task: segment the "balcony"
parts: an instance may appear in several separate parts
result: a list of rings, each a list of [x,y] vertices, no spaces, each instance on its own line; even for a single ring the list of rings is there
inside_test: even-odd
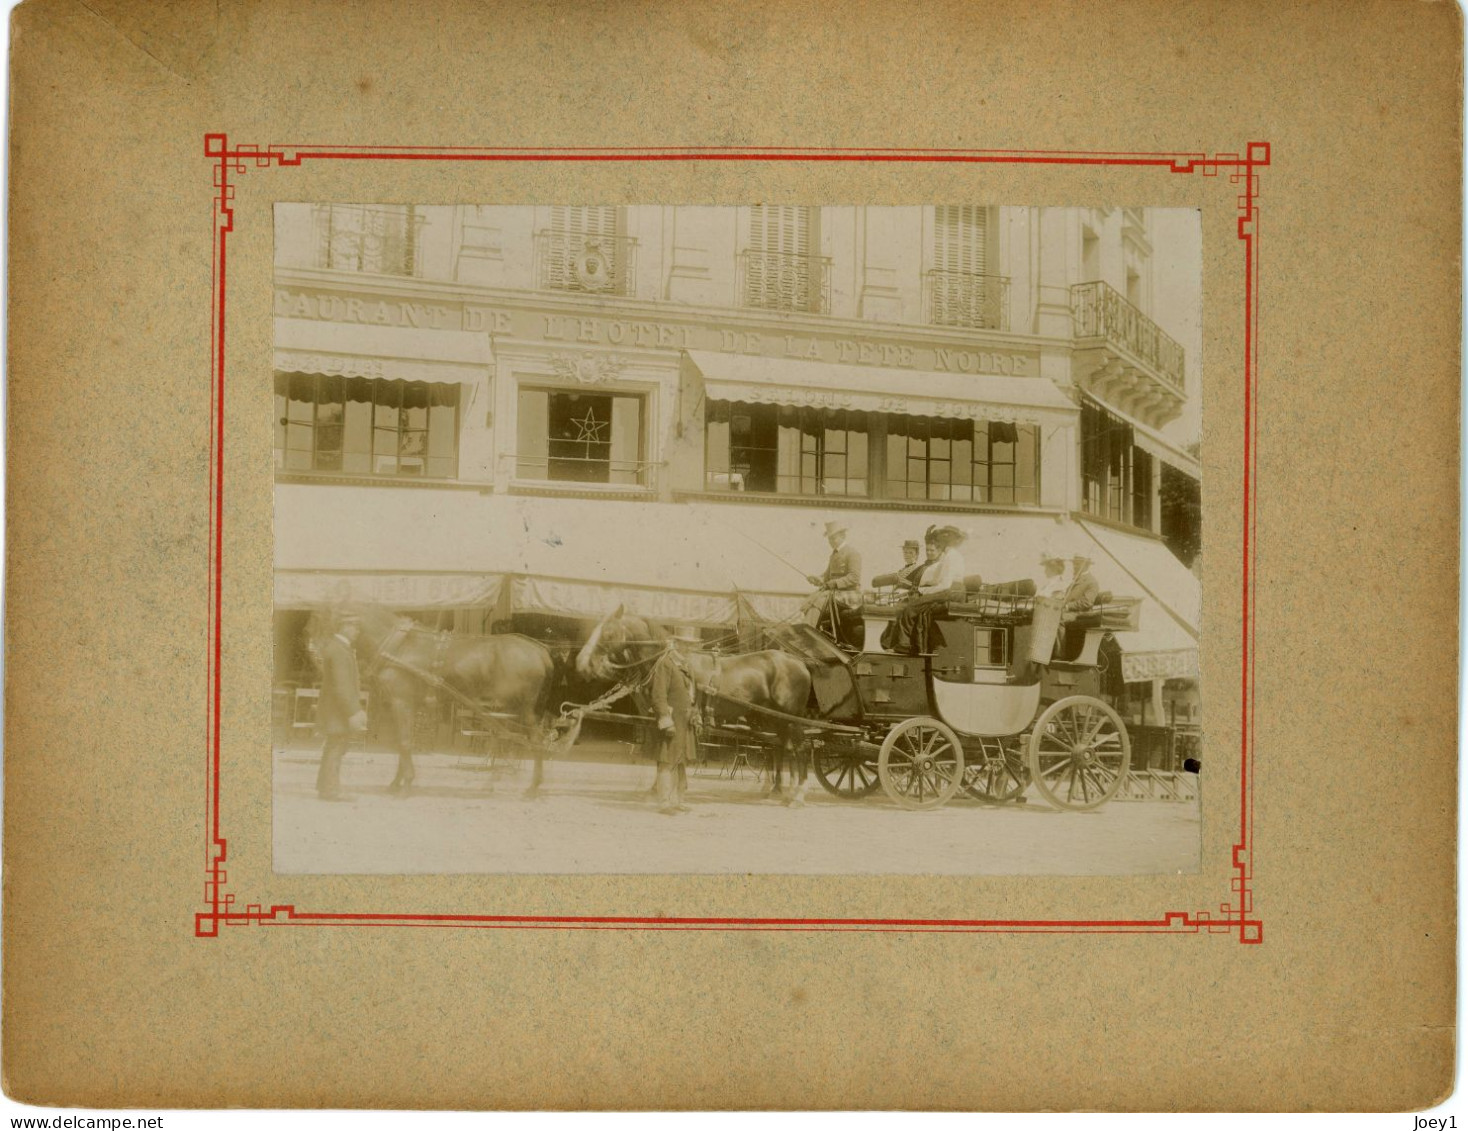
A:
[[[991,330],[1007,330],[1009,326],[1009,278],[954,271],[930,270],[923,277],[923,290],[925,317],[929,325]]]
[[[795,254],[747,250],[738,255],[739,300],[741,306],[773,310],[824,314],[830,312],[830,258]]]
[[[1185,398],[1184,349],[1107,283],[1096,281],[1070,287],[1075,351],[1075,376],[1077,384],[1103,401],[1157,428],[1180,415]]]
[[[535,274],[538,289],[634,297],[635,289],[637,240],[627,237],[568,232],[559,230],[544,230],[535,234]]]
[[[315,206],[314,213],[318,266],[330,270],[349,270],[372,274],[417,277],[421,272],[421,247],[420,230],[425,220],[413,205],[369,205],[323,204]]]

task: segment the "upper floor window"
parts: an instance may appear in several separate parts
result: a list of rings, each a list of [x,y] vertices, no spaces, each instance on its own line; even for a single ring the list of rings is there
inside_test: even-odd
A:
[[[801,206],[756,205],[749,209],[748,243],[740,258],[741,305],[775,310],[826,313],[830,310],[829,282],[830,260],[817,254],[820,245],[817,209]]]
[[[366,475],[453,478],[457,475],[459,385],[304,373],[275,374],[275,466],[278,471],[329,472]]]
[[[641,395],[584,393],[522,387],[518,394],[518,442],[516,456],[516,476],[522,479],[647,486],[650,465],[642,458],[644,399]]]
[[[722,401],[709,403],[706,418],[706,484],[709,489],[784,494],[863,496],[868,495],[868,414],[851,410],[750,404]]]
[[[323,204],[314,208],[318,266],[329,269],[361,271],[367,273],[414,277],[421,273],[420,228],[425,219],[414,205],[369,205]]]
[[[1039,501],[1039,428],[1033,424],[892,416],[887,420],[886,470],[886,496],[892,498],[1036,506]]]
[[[626,235],[626,209],[613,206],[555,206],[550,209],[550,227],[536,234],[537,281],[540,289],[621,295],[634,295],[636,241]]]
[[[924,276],[927,320],[934,325],[989,329],[1007,329],[1007,280],[990,272],[990,211],[987,207],[967,205],[946,205],[933,208],[932,268]]]

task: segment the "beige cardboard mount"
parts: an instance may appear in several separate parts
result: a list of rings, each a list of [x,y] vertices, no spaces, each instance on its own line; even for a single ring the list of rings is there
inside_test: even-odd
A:
[[[4,989],[4,1087],[22,1102],[96,1106],[755,1107],[994,1109],[1411,1109],[1433,1104],[1450,1090],[1453,1069],[1461,15],[1443,3],[947,4],[338,4],[28,0],[14,14],[11,121]],[[270,794],[256,788],[269,714],[272,480],[265,418],[239,411],[251,375],[268,367],[272,203],[291,200],[905,203],[958,199],[998,203],[1198,207],[1204,223],[1204,440],[1207,789],[1200,874],[1170,877],[283,877],[269,869]]]

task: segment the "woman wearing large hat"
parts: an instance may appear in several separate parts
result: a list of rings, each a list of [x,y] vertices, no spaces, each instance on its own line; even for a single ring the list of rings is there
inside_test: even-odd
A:
[[[936,620],[945,611],[950,600],[962,600],[964,596],[965,563],[957,548],[967,537],[961,530],[951,526],[929,526],[925,539],[929,560],[917,588],[917,596],[905,604],[895,620],[883,634],[882,645],[890,651],[917,654],[934,651],[945,642]]]

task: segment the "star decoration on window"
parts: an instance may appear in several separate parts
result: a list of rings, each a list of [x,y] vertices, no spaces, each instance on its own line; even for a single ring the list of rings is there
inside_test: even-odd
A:
[[[570,422],[576,427],[577,431],[574,441],[599,444],[608,442],[607,431],[609,427],[609,422],[596,419],[592,409],[588,407],[585,416],[581,418],[572,418]]]

